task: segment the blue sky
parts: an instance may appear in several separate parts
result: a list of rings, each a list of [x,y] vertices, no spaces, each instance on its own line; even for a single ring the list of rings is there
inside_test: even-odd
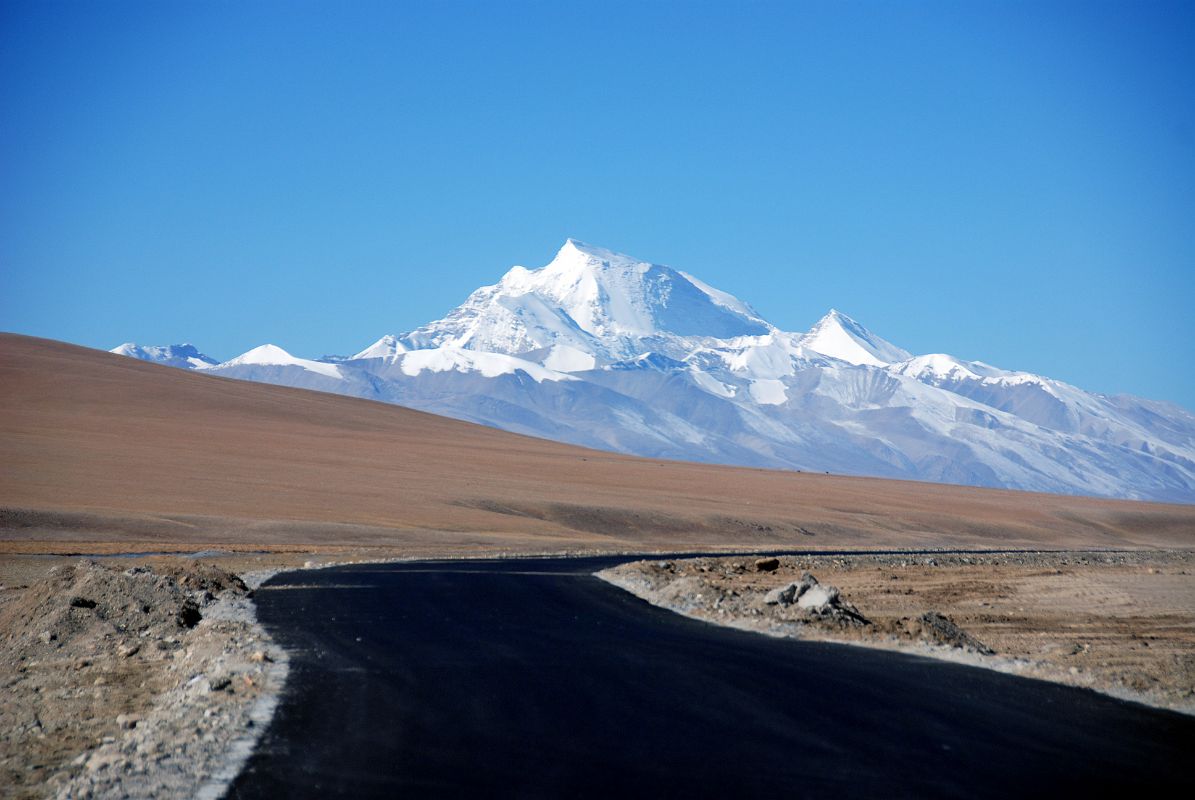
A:
[[[269,340],[303,356],[353,352],[381,336],[435,319],[515,263],[540,267],[569,236],[684,269],[744,299],[782,328],[804,330],[833,305],[908,350],[951,354],[1045,374],[1097,391],[1131,393],[1195,405],[1195,4],[1150,2],[476,3],[20,3],[0,4],[0,328],[107,348],[128,340],[151,344],[191,341],[222,359]]]

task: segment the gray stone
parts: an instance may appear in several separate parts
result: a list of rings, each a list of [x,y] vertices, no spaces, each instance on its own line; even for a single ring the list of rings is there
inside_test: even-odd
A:
[[[769,605],[789,605],[794,602],[798,586],[798,583],[794,582],[772,590],[767,593],[764,598],[764,602]]]

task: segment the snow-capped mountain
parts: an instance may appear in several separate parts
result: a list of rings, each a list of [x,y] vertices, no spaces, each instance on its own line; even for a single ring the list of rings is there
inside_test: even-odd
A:
[[[182,344],[163,346],[140,346],[129,341],[110,350],[110,352],[142,360],[188,369],[200,369],[216,365],[218,361],[202,353],[192,344]]]
[[[292,368],[338,380],[343,378],[343,374],[337,365],[320,361],[299,358],[291,355],[280,347],[272,344],[264,344],[217,366],[219,370],[236,369],[243,371],[264,368],[267,373],[275,372],[274,368]]]
[[[388,334],[350,358],[301,359],[269,344],[219,365],[200,367],[213,374],[347,394],[400,404],[524,433],[646,456],[1147,499],[1195,501],[1195,415],[1169,404],[1089,393],[1058,381],[937,354],[914,356],[834,309],[805,333],[784,332],[760,317],[749,305],[683,272],[568,239],[549,265],[537,270],[514,266],[496,284],[478,289],[446,316],[405,334]],[[123,345],[129,355],[172,351]]]
[[[912,354],[880,338],[849,317],[832,308],[829,313],[812,328],[803,338],[803,344],[814,351],[856,365],[884,366],[912,358]]]
[[[667,349],[687,339],[720,339],[768,333],[772,328],[743,303],[669,267],[642,262],[599,248],[587,246],[569,239],[548,266],[534,271],[515,266],[495,285],[479,289],[444,319],[433,322],[398,339],[408,349],[447,347],[512,354],[529,353],[543,349],[568,348],[608,363],[638,356],[647,344]],[[584,358],[585,369],[594,366]]]

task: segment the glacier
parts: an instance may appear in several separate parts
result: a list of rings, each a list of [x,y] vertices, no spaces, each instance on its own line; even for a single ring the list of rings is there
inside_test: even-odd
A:
[[[832,309],[807,332],[785,332],[765,320],[746,303],[682,271],[569,239],[543,268],[512,267],[496,284],[479,288],[446,316],[407,333],[387,334],[352,356],[304,360],[275,345],[263,345],[221,364],[189,346],[141,347],[128,342],[112,352],[221,376],[344,394],[393,403],[539,437],[648,457],[1160,501],[1195,502],[1195,415],[1173,404],[1088,392],[1057,380],[939,354],[915,355],[873,333],[844,313]]]

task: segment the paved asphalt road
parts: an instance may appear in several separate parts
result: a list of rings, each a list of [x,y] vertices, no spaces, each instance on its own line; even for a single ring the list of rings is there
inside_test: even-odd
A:
[[[577,796],[678,797],[893,797],[1123,796],[1161,790],[1160,796],[1195,796],[1195,719],[1106,699],[1093,693],[925,659],[852,647],[781,640],[715,627],[657,609],[588,575],[616,559],[556,559],[356,566],[278,575],[256,594],[262,621],[292,654],[291,674],[280,707],[258,750],[229,791],[230,798],[330,797],[573,797]]]

